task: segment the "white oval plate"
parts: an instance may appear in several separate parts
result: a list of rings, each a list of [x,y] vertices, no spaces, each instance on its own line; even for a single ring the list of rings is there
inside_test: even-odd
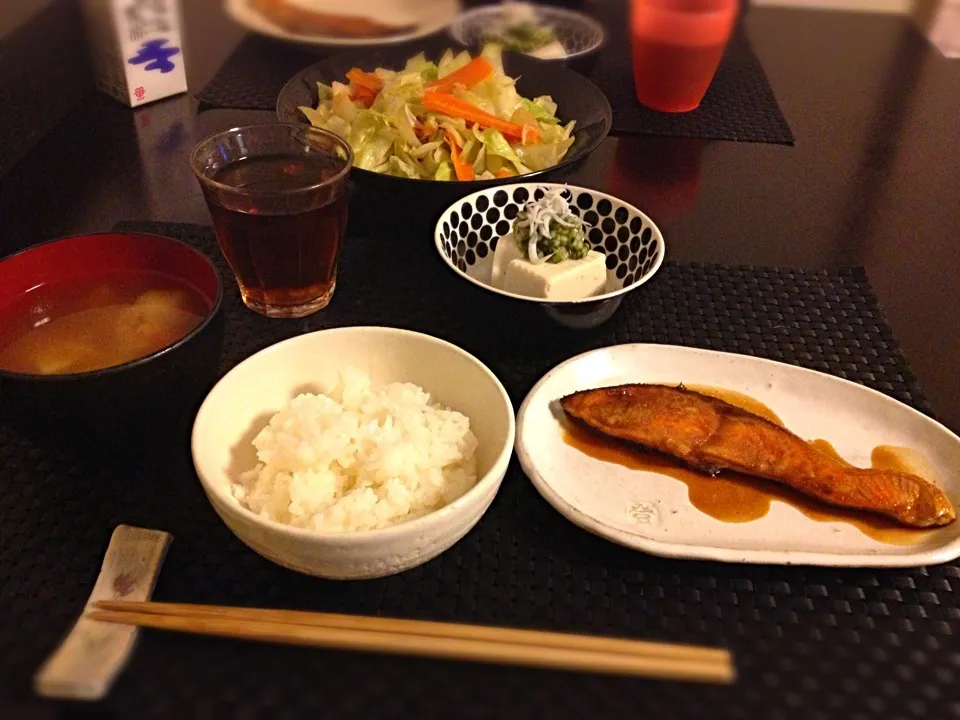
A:
[[[251,31],[277,39],[302,44],[329,47],[367,47],[398,44],[424,37],[447,27],[456,19],[460,11],[460,0],[434,0],[430,3],[419,0],[354,0],[349,5],[349,11],[343,10],[343,3],[318,3],[318,6],[326,6],[345,15],[355,15],[379,17],[393,6],[414,18],[415,29],[407,33],[371,38],[347,38],[325,35],[304,35],[291,33],[273,23],[253,7],[249,0],[225,0],[224,9],[235,22]]]
[[[906,567],[947,562],[960,556],[960,520],[926,535],[915,545],[894,545],[876,541],[845,522],[815,522],[784,502],[774,501],[767,516],[748,523],[724,523],[704,514],[689,502],[686,485],[672,478],[595,459],[564,443],[558,398],[583,389],[630,383],[696,384],[723,388],[743,393],[769,406],[791,431],[806,439],[826,438],[848,462],[869,468],[871,450],[879,444],[913,448],[923,454],[956,507],[960,498],[960,438],[932,419],[885,395],[855,383],[802,368],[753,357],[675,346],[632,344],[599,349],[568,360],[550,371],[528,394],[518,414],[516,448],[523,469],[546,500],[571,521],[585,529],[620,544],[660,556],[730,562],[865,567]]]

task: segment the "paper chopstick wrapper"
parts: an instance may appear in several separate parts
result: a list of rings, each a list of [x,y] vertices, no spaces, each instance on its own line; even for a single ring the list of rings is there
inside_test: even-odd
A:
[[[177,0],[81,0],[80,4],[84,17],[93,68],[98,88],[105,93],[130,106],[134,107],[185,92],[187,88],[183,53],[180,14]]]
[[[98,601],[119,599],[141,601],[150,599],[172,535],[164,532],[120,525],[113,532],[98,578],[81,616],[57,649],[38,671],[34,680],[35,691],[42,696],[96,701],[106,695],[116,677],[128,661],[138,635],[137,627],[97,621],[85,616]]]

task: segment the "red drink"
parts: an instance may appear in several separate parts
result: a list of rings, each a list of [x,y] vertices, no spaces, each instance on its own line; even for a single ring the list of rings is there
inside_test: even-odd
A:
[[[270,317],[301,317],[327,306],[336,286],[338,257],[347,222],[347,177],[352,157],[349,146],[331,133],[303,126],[275,124],[231,130],[201,142],[191,158],[213,220],[218,242],[234,274],[247,307]]]
[[[725,49],[736,14],[736,0],[634,0],[631,24],[633,64],[636,95],[641,103],[653,109],[668,112],[686,112],[698,107],[713,77]]]
[[[698,107],[711,81],[725,48],[723,44],[707,47],[685,47],[680,45],[646,41],[633,43],[633,58],[636,94],[643,104],[654,109],[669,112],[685,112]],[[671,68],[668,73],[661,68]]]

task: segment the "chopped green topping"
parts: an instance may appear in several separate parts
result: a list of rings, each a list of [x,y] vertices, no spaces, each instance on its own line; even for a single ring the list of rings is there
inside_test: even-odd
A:
[[[557,40],[557,36],[551,28],[540,26],[530,21],[524,21],[509,26],[498,32],[487,33],[484,37],[484,42],[495,42],[501,44],[505,50],[522,53],[528,53],[539,49]]]
[[[576,216],[569,215],[563,219],[568,222],[572,220],[576,221],[569,225],[560,223],[556,218],[550,219],[548,235],[544,237],[541,232],[536,244],[536,252],[537,256],[552,264],[557,264],[567,260],[579,260],[585,258],[591,249],[586,241],[582,224]],[[531,236],[531,226],[528,215],[525,211],[519,211],[513,226],[514,239],[521,252],[527,255]]]
[[[567,260],[578,260],[586,257],[590,249],[586,242],[582,220],[571,209],[565,196],[565,188],[555,187],[536,191],[541,196],[526,203],[519,212],[513,224],[514,239],[521,252],[534,264],[545,262],[557,264]]]

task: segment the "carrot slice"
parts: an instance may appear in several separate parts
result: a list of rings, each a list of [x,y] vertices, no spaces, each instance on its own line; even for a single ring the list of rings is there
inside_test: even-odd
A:
[[[495,72],[493,67],[484,57],[477,57],[464,66],[441,79],[426,84],[426,90],[441,92],[450,92],[457,84],[470,87],[484,80]]]
[[[423,97],[423,104],[427,109],[478,124],[482,127],[491,127],[500,130],[503,135],[514,140],[524,141],[525,126],[500,119],[465,101],[450,94],[434,92],[426,92]],[[539,130],[527,125],[526,142],[537,142],[540,138]]]
[[[512,171],[507,168],[502,168],[495,173],[495,177],[500,179],[512,177],[516,176],[517,173]]]
[[[383,86],[383,82],[378,76],[373,73],[367,73],[355,67],[346,73],[346,77],[351,81],[351,99],[369,108],[373,103]]]
[[[362,85],[356,85],[351,89],[350,99],[363,105],[368,108],[372,105],[377,95],[377,93]]]
[[[383,88],[383,82],[376,74],[365,72],[355,67],[346,73],[346,77],[352,81],[357,86],[364,87],[376,94]]]
[[[521,139],[522,144],[526,145],[539,142],[541,138],[540,132],[538,126],[525,124],[522,126]]]
[[[457,179],[463,181],[475,180],[475,172],[472,166],[463,160],[460,154],[460,150],[451,132],[445,131],[445,136],[450,147],[451,157]]]

